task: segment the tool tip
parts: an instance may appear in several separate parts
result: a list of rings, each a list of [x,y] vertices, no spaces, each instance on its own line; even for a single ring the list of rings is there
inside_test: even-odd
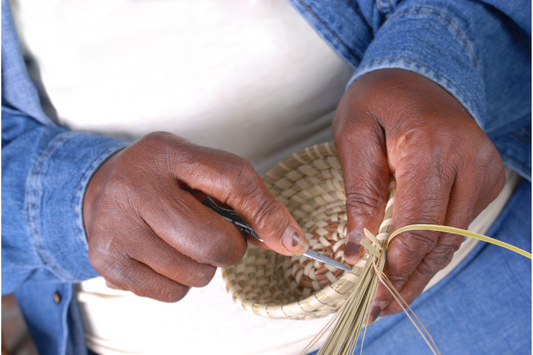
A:
[[[352,271],[352,270],[349,266],[343,265],[342,268],[342,270],[348,271]]]

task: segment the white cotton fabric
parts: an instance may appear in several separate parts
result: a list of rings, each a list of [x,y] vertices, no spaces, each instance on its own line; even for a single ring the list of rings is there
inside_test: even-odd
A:
[[[103,277],[80,283],[77,295],[84,319],[88,346],[102,355],[131,354],[154,354],[181,353],[182,349],[188,349],[182,353],[253,354],[297,355],[325,325],[329,317],[310,321],[281,320],[269,319],[254,315],[243,310],[234,303],[226,292],[220,270],[218,270],[212,282],[205,288],[192,290],[183,300],[175,304],[167,304],[136,296],[129,292],[113,290],[106,287]],[[481,234],[486,233],[505,205],[520,180],[519,174],[506,168],[507,180],[506,185],[496,200],[487,207],[469,226],[469,230]],[[431,280],[425,291],[434,286],[455,268],[473,249],[479,241],[467,238],[455,255],[451,263]],[[320,341],[315,349],[324,342]]]
[[[58,122],[67,127],[120,138],[135,139],[155,130],[171,131],[196,143],[226,150],[247,158],[261,174],[287,156],[309,145],[332,140],[330,125],[337,105],[353,70],[329,48],[286,1],[194,0],[167,1],[99,0],[18,0],[13,5],[18,29],[26,51],[36,59],[43,88],[55,108]],[[193,289],[180,303],[168,304],[136,296],[129,292],[108,289],[102,277],[80,283],[77,293],[89,348],[103,355],[130,354],[298,354],[326,323],[327,318],[313,321],[273,320],[251,315],[237,306],[227,296],[219,270],[208,287]],[[477,231],[485,232],[510,196],[505,195],[488,216],[478,223]],[[471,251],[475,243],[469,241],[455,254],[454,266]],[[444,277],[444,270],[432,283]]]
[[[136,139],[150,132],[160,130],[173,132],[196,143],[230,151],[250,160],[259,171],[264,172],[287,155],[308,145],[332,139],[330,126],[334,110],[353,71],[312,29],[286,0],[254,1],[224,0],[137,1],[131,0],[19,0],[14,7],[18,27],[26,47],[37,59],[45,89],[57,111],[59,123],[72,129],[90,131],[105,135]]]

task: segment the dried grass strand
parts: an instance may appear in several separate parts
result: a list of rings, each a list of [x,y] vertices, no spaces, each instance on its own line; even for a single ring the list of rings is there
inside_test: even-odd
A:
[[[300,256],[288,257],[250,245],[240,264],[224,269],[223,274],[227,292],[237,305],[254,314],[271,318],[298,319],[313,319],[336,313],[323,329],[301,353],[307,353],[327,333],[326,341],[319,351],[320,355],[338,355],[351,354],[356,346],[364,324],[368,324],[369,310],[375,299],[378,285],[381,281],[402,307],[433,352],[440,354],[433,339],[420,320],[383,273],[389,242],[399,234],[411,230],[430,230],[467,236],[507,248],[531,259],[531,254],[513,246],[482,235],[456,228],[431,225],[412,225],[404,227],[392,233],[392,211],[394,203],[396,182],[391,175],[388,200],[383,221],[376,236],[365,229],[365,234],[370,242],[362,241],[368,252],[348,273]],[[312,249],[343,262],[347,228],[346,198],[340,163],[334,143],[324,143],[307,148],[290,156],[268,172],[263,179],[270,190],[286,207],[300,225],[311,244]],[[424,331],[419,328],[407,309],[412,313]],[[363,344],[366,333],[366,326],[362,337]],[[434,345],[434,351],[428,340]]]
[[[446,226],[426,224],[413,224],[401,228],[392,233],[388,240],[388,244],[398,235],[404,232],[418,230],[424,230],[435,231],[460,235],[476,239],[499,246],[515,252],[526,257],[530,259],[532,258],[532,254],[510,244],[497,240],[493,238],[469,231],[458,228]]]
[[[431,335],[427,329],[416,315],[416,314],[395,288],[385,274],[374,265],[375,270],[377,275],[381,282],[387,289],[402,308],[403,311],[407,316],[416,328],[427,344],[435,355],[437,354],[442,355],[441,354],[434,340]],[[413,319],[407,310],[411,311],[411,312],[418,322],[424,331],[422,332],[417,324]],[[425,332],[430,339],[432,344],[431,345],[423,333]]]

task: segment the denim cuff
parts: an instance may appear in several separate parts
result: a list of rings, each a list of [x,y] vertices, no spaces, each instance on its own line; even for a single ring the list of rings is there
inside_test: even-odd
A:
[[[115,139],[77,132],[68,132],[57,135],[42,152],[37,159],[28,178],[28,208],[31,234],[37,251],[43,262],[63,281],[75,282],[99,276],[90,264],[88,258],[88,245],[82,215],[84,194],[90,179],[97,169],[112,155],[125,147],[127,143]]]
[[[485,99],[483,79],[476,69],[476,59],[473,47],[462,28],[461,20],[440,9],[429,6],[413,6],[402,8],[400,5],[394,15],[390,17],[378,31],[374,40],[368,48],[359,66],[349,82],[347,87],[363,75],[376,70],[394,68],[402,69],[417,73],[431,80],[441,86],[459,101],[482,128],[485,115]]]

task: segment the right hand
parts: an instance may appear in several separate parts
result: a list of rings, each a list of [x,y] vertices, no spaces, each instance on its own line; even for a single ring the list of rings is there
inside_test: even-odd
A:
[[[226,267],[239,262],[246,249],[246,240],[236,227],[202,204],[189,192],[196,190],[230,206],[245,220],[264,241],[265,247],[287,256],[302,255],[310,245],[299,226],[282,203],[270,193],[260,177],[246,160],[230,153],[197,145],[169,133],[151,133],[114,155],[101,166],[91,179],[86,191],[83,206],[84,221],[89,247],[89,259],[92,265],[105,279],[109,287],[131,291],[135,294],[167,302],[176,302],[185,296],[190,287],[202,287],[209,283],[218,267]]]
[[[366,228],[376,235],[385,210],[390,174],[394,173],[397,185],[392,218],[394,230],[413,224],[435,224],[467,229],[472,220],[498,195],[505,183],[505,176],[503,162],[494,144],[456,99],[436,83],[416,73],[400,69],[382,69],[365,74],[346,91],[339,105],[333,125],[335,139],[344,176],[349,231],[344,256],[347,263],[356,264],[366,252],[361,243]],[[460,247],[464,237],[451,234],[428,231],[411,231],[400,235],[390,242],[384,272],[407,304],[412,303],[423,291],[435,274],[449,264],[456,250]],[[376,294],[370,322],[379,316],[402,312],[403,308],[385,286],[380,285]]]

